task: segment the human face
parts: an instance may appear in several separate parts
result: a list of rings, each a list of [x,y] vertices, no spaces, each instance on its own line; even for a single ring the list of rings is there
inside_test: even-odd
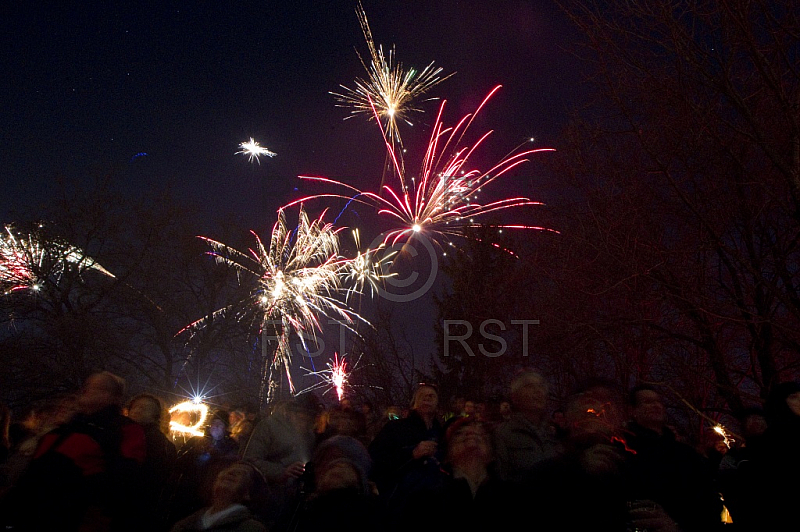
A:
[[[474,402],[472,401],[466,401],[464,405],[463,411],[466,416],[474,415],[476,411],[476,407]]]
[[[467,460],[476,458],[485,463],[489,462],[491,458],[491,451],[488,436],[482,426],[475,424],[470,424],[459,429],[450,439],[448,443],[448,456],[455,467]]]
[[[564,420],[570,432],[570,437],[575,440],[590,439],[606,440],[610,439],[616,428],[613,424],[613,420],[607,418],[604,404],[590,394],[584,394],[571,398],[564,415]]]
[[[414,409],[421,413],[434,414],[438,407],[438,394],[433,388],[427,387],[422,387],[415,396]]]
[[[145,398],[140,398],[132,403],[127,416],[134,421],[141,424],[154,423],[158,420],[160,412],[159,411],[159,405],[156,405],[152,400]]]
[[[744,422],[744,431],[746,438],[763,434],[767,428],[767,423],[765,417],[759,414],[752,414],[747,416]]]
[[[796,416],[800,416],[800,392],[794,392],[786,397],[786,402],[791,412]]]
[[[317,474],[316,481],[316,488],[318,492],[325,492],[335,489],[359,487],[359,476],[357,471],[352,465],[342,461],[337,461]]]
[[[644,427],[659,429],[666,423],[666,410],[659,394],[652,390],[641,390],[636,393],[636,404],[633,409],[633,416],[635,421],[640,425]]]
[[[237,500],[244,500],[250,484],[252,476],[252,472],[249,466],[237,464],[222,470],[216,477],[213,487],[214,494],[219,495],[223,493],[236,496]]]
[[[214,419],[209,426],[209,433],[214,440],[220,440],[224,437],[225,433],[225,426],[224,422],[218,419]]]
[[[514,404],[520,411],[527,412],[543,412],[546,408],[548,389],[547,385],[543,379],[537,376],[531,376],[523,385],[516,390],[513,398]]]

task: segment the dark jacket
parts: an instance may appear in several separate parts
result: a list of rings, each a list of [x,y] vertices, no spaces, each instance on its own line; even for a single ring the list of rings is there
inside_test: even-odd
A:
[[[472,530],[513,530],[523,514],[519,510],[519,493],[516,487],[504,481],[491,469],[488,476],[478,488],[474,496],[467,479],[454,477],[449,468],[440,470],[440,484],[433,489],[427,489],[411,495],[401,517],[401,522],[398,530],[412,530],[438,532],[449,530],[467,531]]]
[[[443,431],[439,421],[435,419],[430,430],[423,419],[416,411],[412,410],[407,418],[391,421],[379,432],[369,447],[369,451],[373,461],[373,478],[377,485],[380,495],[385,499],[397,499],[391,503],[393,507],[402,506],[407,495],[416,491],[433,488],[437,485],[442,453]],[[432,440],[438,442],[440,446],[435,456],[417,459],[413,459],[413,450],[421,441]]]
[[[227,516],[209,528],[202,528],[202,517],[206,513],[207,509],[200,510],[176,523],[171,530],[171,532],[188,532],[209,530],[221,532],[266,532],[266,527],[254,518],[251,512],[246,508],[242,507]]]
[[[722,502],[705,459],[690,446],[677,441],[673,432],[665,427],[661,435],[632,422],[627,425],[627,445],[636,453],[631,456],[631,499],[650,499],[661,505],[670,517],[678,523],[685,532],[700,531],[705,532],[719,529],[721,525]]]
[[[70,422],[42,437],[29,467],[16,487],[4,502],[3,512],[6,526],[14,526],[16,530],[52,530],[69,531],[81,528],[95,530],[116,530],[124,520],[124,507],[135,494],[145,456],[145,443],[144,432],[141,426],[121,415],[117,407],[110,407],[91,415],[78,415]]]

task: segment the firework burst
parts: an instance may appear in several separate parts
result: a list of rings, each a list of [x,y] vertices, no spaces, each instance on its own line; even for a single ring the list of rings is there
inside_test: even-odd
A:
[[[358,57],[367,73],[367,79],[356,78],[354,89],[340,84],[343,93],[330,92],[336,99],[339,107],[349,108],[351,112],[347,118],[364,115],[369,119],[375,118],[382,123],[384,135],[394,144],[402,146],[397,124],[400,119],[412,126],[409,115],[423,110],[414,104],[419,98],[437,84],[453,75],[452,73],[442,77],[442,68],[434,67],[434,61],[421,70],[411,69],[404,71],[402,65],[396,61],[394,46],[389,50],[388,57],[384,54],[382,46],[376,46],[363,8],[360,3],[356,11],[370,54],[370,62],[369,67],[360,53]]]
[[[478,218],[490,213],[518,207],[542,204],[525,197],[510,197],[486,203],[478,202],[478,194],[497,179],[529,160],[529,156],[541,152],[555,151],[550,148],[529,149],[522,151],[516,149],[487,171],[470,167],[470,158],[493,132],[484,133],[473,145],[461,146],[465,134],[475,117],[489,100],[501,87],[497,86],[486,97],[474,112],[465,116],[453,127],[445,128],[441,120],[446,101],[442,103],[418,176],[408,177],[403,170],[391,141],[384,134],[384,141],[389,155],[400,178],[400,189],[383,185],[383,196],[372,192],[364,192],[342,182],[322,177],[299,176],[303,179],[333,184],[348,189],[354,196],[339,194],[320,194],[291,202],[287,206],[306,201],[311,198],[332,197],[344,198],[377,207],[379,214],[392,218],[400,227],[386,234],[384,243],[393,245],[400,239],[413,237],[417,233],[426,233],[436,241],[441,236],[464,236],[465,229],[481,225]],[[540,226],[518,225],[501,225],[500,227],[523,229],[551,230]]]
[[[339,254],[338,230],[323,220],[324,214],[311,222],[301,206],[297,227],[292,231],[287,224],[283,208],[278,213],[278,219],[272,230],[269,246],[265,246],[255,232],[256,248],[244,253],[217,241],[202,237],[212,248],[211,254],[219,262],[234,268],[239,274],[251,277],[255,282],[246,299],[213,312],[210,318],[233,315],[237,320],[248,320],[262,331],[275,331],[278,344],[274,358],[263,368],[261,398],[273,399],[279,367],[283,366],[292,394],[295,390],[290,370],[291,362],[290,336],[293,332],[299,337],[304,348],[308,351],[307,340],[316,339],[316,333],[321,330],[320,317],[332,318],[352,330],[351,325],[357,320],[367,322],[335,297],[341,290],[342,269],[346,261]],[[181,332],[201,327],[207,323],[209,318],[203,318],[184,328]]]
[[[248,156],[250,164],[255,160],[260,166],[260,156],[265,156],[272,157],[276,156],[276,153],[271,151],[265,147],[262,146],[250,136],[249,141],[240,143],[239,146],[240,150],[235,154],[243,154]]]
[[[393,276],[397,273],[386,273],[391,265],[391,258],[395,255],[396,251],[385,252],[386,248],[382,245],[375,249],[369,249],[361,251],[360,233],[357,228],[352,231],[353,238],[357,249],[356,256],[344,263],[342,274],[348,286],[346,302],[353,293],[362,294],[368,286],[372,297],[378,291],[384,279]]]
[[[331,390],[335,390],[337,395],[338,401],[341,402],[345,394],[346,387],[349,386],[349,379],[352,372],[358,368],[361,356],[356,362],[352,370],[349,370],[345,354],[340,358],[335,352],[333,360],[326,364],[327,368],[322,370],[316,371],[307,370],[306,376],[316,377],[320,380],[313,385],[301,391],[300,393],[305,393],[324,388],[323,395]]]
[[[111,278],[116,277],[78,248],[58,240],[45,240],[40,232],[24,235],[16,234],[12,227],[7,225],[4,229],[4,234],[0,235],[0,290],[4,294],[22,290],[39,291],[48,281],[57,282],[69,268],[76,268],[80,272],[90,269],[95,270]]]

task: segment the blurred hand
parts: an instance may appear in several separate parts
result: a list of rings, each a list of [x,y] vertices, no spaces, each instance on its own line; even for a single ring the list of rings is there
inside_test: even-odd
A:
[[[290,479],[295,479],[300,477],[304,473],[305,469],[305,463],[298,461],[287,466],[284,470],[282,474],[282,481],[287,481]]]
[[[629,503],[629,519],[635,530],[646,530],[649,532],[680,532],[679,526],[673,521],[662,507],[653,501],[649,500],[636,500]]]
[[[418,459],[431,456],[436,452],[438,444],[434,441],[428,440],[424,440],[419,443],[413,450],[412,455],[414,459]]]
[[[614,473],[618,472],[622,463],[623,458],[617,448],[609,444],[604,443],[600,443],[591,446],[583,451],[580,458],[581,464],[588,474],[596,475]]]

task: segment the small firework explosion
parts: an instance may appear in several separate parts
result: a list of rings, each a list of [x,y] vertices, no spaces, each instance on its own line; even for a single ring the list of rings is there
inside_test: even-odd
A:
[[[306,393],[321,388],[325,388],[323,395],[329,391],[336,390],[338,401],[341,402],[344,396],[345,388],[348,384],[350,373],[347,366],[346,355],[339,358],[335,352],[333,361],[327,363],[327,369],[316,371],[307,370],[306,376],[314,376],[321,380],[312,386],[301,391],[300,393]],[[358,360],[355,365],[358,366]]]
[[[464,236],[464,229],[480,226],[478,218],[492,212],[525,206],[542,204],[525,197],[511,197],[486,203],[478,203],[478,193],[497,179],[527,161],[528,157],[536,153],[554,151],[550,148],[529,149],[522,151],[514,150],[487,171],[468,167],[469,159],[493,132],[487,132],[471,145],[459,147],[465,134],[475,117],[487,102],[501,87],[497,86],[486,97],[474,112],[465,116],[453,128],[445,128],[441,120],[446,101],[441,105],[434,129],[423,160],[419,178],[408,178],[398,162],[397,153],[388,138],[384,137],[385,144],[400,179],[400,190],[384,185],[384,196],[371,192],[363,192],[342,182],[321,177],[299,176],[303,179],[334,184],[348,189],[354,196],[338,194],[322,194],[310,197],[338,197],[374,206],[380,214],[390,216],[401,227],[386,234],[384,242],[394,245],[398,240],[411,237],[416,233],[425,232],[432,237],[448,235]],[[499,225],[500,228],[551,230],[540,226],[516,225]],[[286,207],[311,199],[307,197],[290,203]]]
[[[12,227],[7,225],[4,234],[0,235],[0,290],[4,294],[22,290],[40,291],[47,282],[57,282],[69,268],[74,268],[81,272],[92,269],[112,278],[116,277],[78,248],[56,239],[46,240],[40,232],[24,235],[16,234]]]
[[[248,298],[213,312],[210,319],[229,314],[242,321],[249,321],[261,330],[275,331],[278,344],[273,361],[263,368],[261,398],[272,398],[276,384],[277,368],[283,365],[291,392],[295,391],[290,370],[291,360],[290,336],[293,332],[299,337],[304,348],[308,349],[306,341],[313,338],[322,329],[319,319],[323,317],[334,319],[348,328],[356,320],[366,321],[333,296],[341,291],[341,272],[344,261],[339,254],[338,230],[323,220],[324,214],[312,222],[301,206],[297,228],[292,230],[287,226],[284,210],[280,210],[267,248],[255,232],[256,248],[244,253],[219,242],[201,236],[212,248],[211,254],[220,263],[227,265],[255,281]],[[187,326],[181,332],[204,326],[209,318],[204,318]]]
[[[433,61],[420,71],[413,68],[405,71],[400,63],[395,62],[393,46],[386,58],[382,46],[376,46],[363,8],[360,3],[356,11],[369,50],[371,61],[369,67],[359,53],[358,56],[368,75],[367,79],[355,79],[355,89],[341,85],[342,93],[331,92],[338,102],[337,106],[351,109],[351,113],[346,119],[365,114],[370,119],[376,116],[383,124],[384,135],[394,144],[402,145],[397,125],[397,120],[402,120],[411,125],[408,115],[414,112],[423,112],[414,103],[418,98],[439,83],[454,74],[441,77],[442,68],[435,68]]]
[[[252,163],[254,159],[260,166],[260,156],[274,157],[277,154],[262,146],[251,137],[248,142],[243,142],[239,144],[240,151],[236,152],[236,154],[243,154],[249,156],[249,162]]]
[[[189,401],[185,401],[176,405],[169,409],[171,419],[169,423],[170,430],[177,435],[203,436],[203,427],[207,418],[209,410],[208,406],[202,402],[199,398]]]
[[[361,251],[360,234],[359,229],[354,229],[352,233],[355,244],[358,250],[355,257],[344,264],[344,277],[349,287],[346,300],[354,293],[362,294],[365,288],[369,285],[371,297],[377,292],[384,279],[396,275],[396,273],[383,273],[389,270],[392,256],[396,254],[396,251],[385,253],[378,257],[378,253],[385,250],[385,246],[381,245],[376,249]]]

